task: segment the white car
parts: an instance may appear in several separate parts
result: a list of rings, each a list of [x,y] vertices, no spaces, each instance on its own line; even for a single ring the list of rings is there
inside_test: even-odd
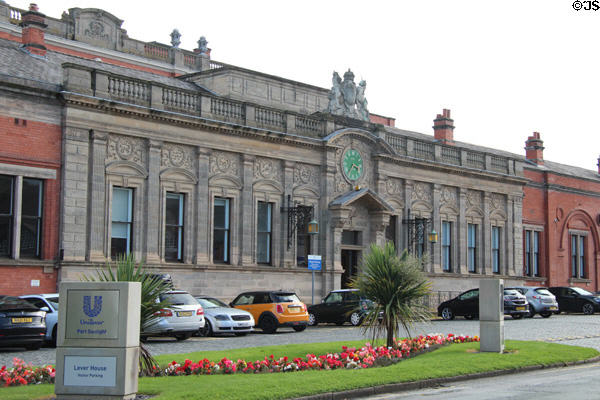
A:
[[[232,333],[238,336],[243,336],[252,331],[255,324],[252,314],[246,311],[231,307],[216,298],[205,296],[197,296],[196,298],[200,303],[204,309],[206,322],[204,327],[197,333],[201,336],[210,336],[219,333]]]
[[[541,315],[544,318],[549,318],[554,313],[559,313],[559,306],[555,296],[545,287],[532,287],[522,286],[520,287],[514,287],[514,289],[525,295],[529,303],[529,312],[528,317],[532,318],[536,313]]]
[[[56,347],[58,314],[59,304],[58,306],[59,298],[59,293],[54,293],[52,294],[33,294],[20,296],[20,298],[24,299],[46,312],[46,328],[45,341]]]
[[[188,338],[205,326],[204,312],[203,308],[195,298],[185,291],[175,290],[163,294],[157,301],[169,300],[172,305],[168,308],[163,309],[157,314],[157,318],[142,328],[141,340],[145,341],[148,337],[157,336],[169,336],[174,337],[178,340],[184,340]]]

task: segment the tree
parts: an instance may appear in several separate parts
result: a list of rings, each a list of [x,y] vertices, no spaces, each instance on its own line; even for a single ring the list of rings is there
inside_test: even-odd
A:
[[[386,334],[386,343],[388,347],[393,345],[394,338],[398,336],[401,325],[410,337],[409,328],[416,322],[428,320],[431,314],[429,309],[422,299],[430,293],[430,283],[422,272],[422,259],[410,255],[406,250],[398,258],[393,244],[388,242],[383,248],[375,244],[371,244],[369,253],[363,258],[361,271],[351,284],[352,287],[359,289],[361,295],[373,301],[375,306],[367,315],[362,324],[365,332],[372,330],[373,340]],[[382,315],[382,320],[378,317]]]
[[[162,293],[163,294],[173,289],[170,283],[148,273],[144,267],[142,262],[136,264],[134,257],[131,254],[117,258],[114,269],[108,262],[102,269],[96,270],[96,276],[91,276],[83,275],[82,280],[86,281],[111,282],[123,281],[128,282],[141,282],[141,297],[140,332],[142,332],[143,328],[153,323],[158,319],[157,314],[160,310],[168,307],[171,305],[169,301],[165,300],[160,301]],[[152,356],[147,348],[140,343],[140,357],[139,364],[140,372],[145,375],[149,375],[153,373],[155,367],[159,367],[158,363]]]

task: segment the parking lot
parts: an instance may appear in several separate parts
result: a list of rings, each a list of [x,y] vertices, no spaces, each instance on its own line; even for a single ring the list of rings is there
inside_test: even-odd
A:
[[[185,341],[179,341],[169,338],[150,339],[147,344],[153,354],[171,354],[210,350],[223,350],[236,348],[297,343],[306,343],[368,339],[360,329],[346,325],[341,327],[331,324],[307,328],[304,332],[296,332],[288,328],[279,329],[276,334],[263,334],[260,330],[243,337],[225,336],[202,338],[204,337],[193,337]],[[505,318],[505,338],[517,340],[538,340],[590,347],[600,350],[600,315],[590,315],[562,314],[546,319],[537,316],[532,319],[513,320],[510,316]],[[458,317],[451,321],[436,320],[416,325],[412,335],[433,333],[479,335],[479,321],[475,320],[471,321]],[[55,349],[45,347],[36,351],[25,351],[21,349],[0,349],[0,365],[12,365],[12,358],[17,357],[35,365],[41,365],[55,362]]]

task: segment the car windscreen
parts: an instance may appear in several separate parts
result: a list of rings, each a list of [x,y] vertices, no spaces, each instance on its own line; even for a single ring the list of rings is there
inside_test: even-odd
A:
[[[26,300],[20,298],[9,296],[0,296],[0,311],[21,310],[25,310],[38,311],[39,309],[35,306]]]
[[[287,303],[292,302],[299,303],[300,301],[296,294],[294,293],[270,293],[271,297],[273,301],[273,302],[280,303]]]
[[[571,289],[582,295],[591,296],[593,296],[593,294],[586,290],[581,288],[575,287],[574,287]]]
[[[168,300],[172,305],[193,305],[198,304],[198,301],[192,296],[188,293],[169,293],[160,295],[160,301]]]
[[[504,291],[504,295],[509,295],[518,296],[522,294],[518,291],[514,289],[505,289]]]
[[[555,296],[546,289],[542,288],[537,288],[539,289],[535,289],[535,292],[541,295],[548,296]]]
[[[213,308],[224,307],[228,308],[229,306],[226,304],[217,299],[213,298],[197,298],[197,299],[202,306],[202,307],[206,309],[209,308]]]
[[[45,298],[48,303],[56,310],[60,309],[59,308],[59,297],[57,296],[53,297],[47,297]]]

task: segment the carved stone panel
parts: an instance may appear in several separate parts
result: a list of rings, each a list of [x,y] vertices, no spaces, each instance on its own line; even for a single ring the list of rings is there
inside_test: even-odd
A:
[[[267,179],[268,180],[273,180],[279,182],[283,182],[282,175],[282,169],[281,162],[278,160],[260,157],[257,157],[254,163],[254,179],[257,180]]]
[[[116,49],[122,45],[122,38],[126,35],[125,31],[121,28],[123,21],[105,11],[97,9],[86,9],[74,8],[69,10],[69,14],[66,18],[74,25],[74,40],[101,46],[107,48]]]
[[[442,190],[441,191],[441,204],[447,206],[458,208],[457,197],[457,193],[456,188],[447,186],[443,186]]]
[[[162,147],[161,154],[161,168],[182,168],[192,172],[195,170],[194,155],[192,148],[185,146],[174,144],[166,144]]]
[[[302,164],[298,163],[295,167],[294,172],[294,186],[309,185],[315,189],[319,190],[319,167],[314,165]]]
[[[490,204],[492,209],[495,210],[499,210],[504,211],[505,209],[506,202],[505,197],[505,195],[497,193],[492,193],[490,200]]]
[[[481,209],[482,207],[482,192],[473,190],[468,190],[466,198],[467,204],[467,208],[476,208]]]
[[[431,185],[426,183],[420,182],[415,182],[413,186],[412,197],[412,202],[421,201],[431,205],[432,199],[432,190]]]
[[[221,174],[229,175],[239,177],[240,171],[240,161],[238,155],[233,153],[225,152],[220,152],[216,151],[211,154],[210,161],[210,176]]]
[[[107,144],[107,162],[116,161],[130,161],[145,167],[146,163],[146,157],[145,144],[142,139],[132,137],[117,135],[110,135]]]

